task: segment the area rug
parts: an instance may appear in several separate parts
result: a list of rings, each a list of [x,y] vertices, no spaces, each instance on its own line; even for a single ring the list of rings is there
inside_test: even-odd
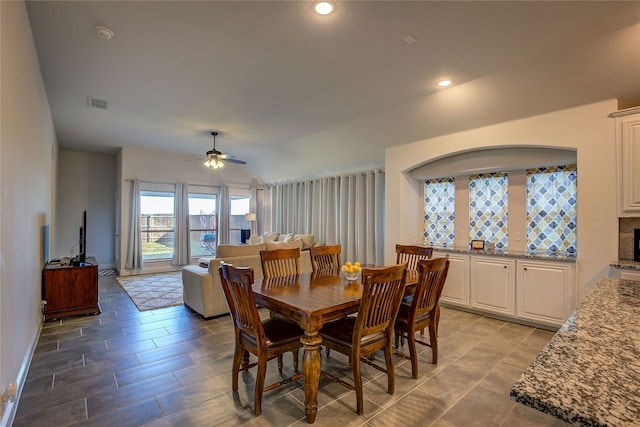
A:
[[[183,289],[182,285],[181,272],[162,273],[158,274],[134,276],[118,277],[117,280],[120,285],[125,291],[141,312],[161,308],[180,305],[183,305]]]

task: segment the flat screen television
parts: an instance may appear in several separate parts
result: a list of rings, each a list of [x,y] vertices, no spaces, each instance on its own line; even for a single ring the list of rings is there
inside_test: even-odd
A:
[[[87,240],[86,242],[87,228],[87,211],[85,210],[82,215],[82,224],[79,229],[79,243],[78,245],[79,249],[79,253],[73,260],[74,264],[79,264],[77,263],[85,262],[86,258],[86,251],[87,245],[86,247]]]

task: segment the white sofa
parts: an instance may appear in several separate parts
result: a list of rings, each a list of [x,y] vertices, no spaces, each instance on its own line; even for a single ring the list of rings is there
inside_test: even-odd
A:
[[[185,304],[205,318],[209,318],[229,313],[228,308],[221,285],[218,268],[222,261],[238,266],[247,267],[253,267],[255,280],[263,278],[260,256],[260,251],[281,248],[301,247],[300,272],[311,272],[312,268],[309,253],[308,246],[313,245],[313,235],[302,235],[311,236],[311,240],[307,237],[305,242],[301,239],[294,239],[288,242],[273,242],[250,245],[219,245],[217,249],[217,256],[213,258],[202,258],[198,260],[198,265],[190,265],[182,268],[183,297]]]

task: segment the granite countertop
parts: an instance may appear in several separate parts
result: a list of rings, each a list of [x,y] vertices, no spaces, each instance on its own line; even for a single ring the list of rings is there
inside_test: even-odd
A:
[[[636,270],[640,270],[640,262],[635,261],[630,259],[620,259],[616,261],[615,261],[610,264],[610,267],[614,267],[619,269]]]
[[[494,256],[512,258],[531,259],[547,261],[559,261],[571,263],[575,263],[577,259],[576,254],[571,254],[563,252],[539,251],[523,251],[507,250],[493,249],[473,250],[467,247],[453,247],[432,245],[434,251],[456,253],[474,255]]]
[[[640,426],[640,281],[602,278],[513,386],[510,392],[511,399],[571,423],[586,426]]]

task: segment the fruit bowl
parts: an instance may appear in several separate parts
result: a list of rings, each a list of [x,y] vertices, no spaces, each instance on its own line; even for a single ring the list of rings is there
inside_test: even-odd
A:
[[[345,277],[348,281],[357,281],[360,275],[360,273],[359,271],[354,273],[355,272],[347,272],[343,270],[342,271],[342,272]]]
[[[348,281],[355,281],[359,279],[361,272],[360,262],[350,263],[352,262],[348,262],[343,265],[341,269],[342,273]]]

